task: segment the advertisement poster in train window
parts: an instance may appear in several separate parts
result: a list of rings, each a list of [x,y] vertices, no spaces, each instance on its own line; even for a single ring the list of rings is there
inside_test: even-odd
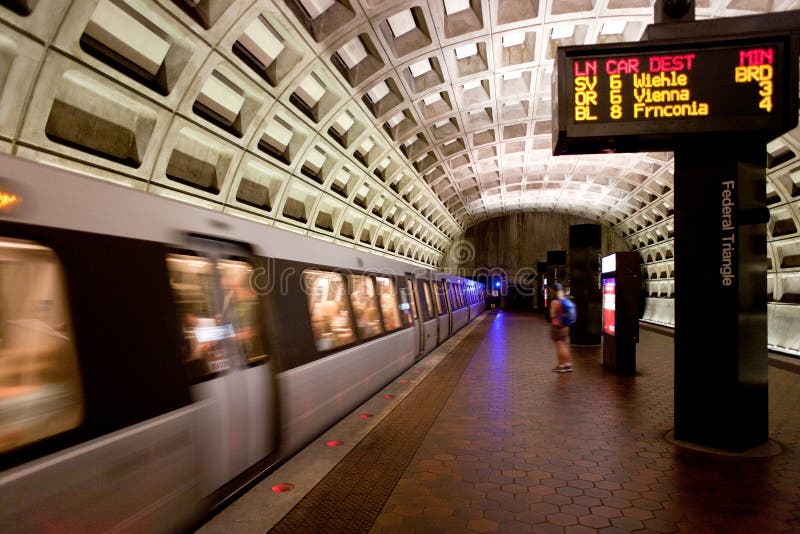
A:
[[[0,242],[0,307],[0,453],[5,453],[78,427],[84,419],[84,392],[79,370],[66,283],[60,261],[53,250],[36,242],[2,238]]]
[[[397,301],[397,296],[394,282],[391,278],[378,276],[376,279],[380,300],[380,304],[385,328],[388,332],[401,327],[400,314]]]
[[[266,355],[260,333],[260,326],[262,322],[262,316],[258,296],[253,290],[249,283],[253,269],[250,264],[242,261],[219,259],[217,263],[217,271],[220,277],[220,284],[223,291],[223,301],[219,315],[224,325],[232,325],[234,332],[232,339],[249,366],[266,361]]]
[[[374,285],[373,277],[365,275],[350,275],[350,296],[352,309],[355,316],[358,333],[360,339],[367,339],[382,334],[384,330],[381,320],[381,316],[378,310],[377,296]]]
[[[232,368],[232,363],[227,340],[235,336],[232,324],[223,324],[218,306],[214,296],[215,287],[214,283],[215,270],[213,262],[207,258],[199,256],[172,253],[167,256],[166,261],[170,276],[170,282],[177,306],[184,336],[183,352],[184,361],[193,382],[201,381]]]
[[[606,334],[614,336],[615,334],[615,278],[603,278],[602,305],[603,330]]]
[[[405,326],[409,327],[414,325],[414,318],[412,310],[411,297],[409,290],[409,286],[403,287],[401,283],[399,290],[399,294],[400,302],[399,306]]]
[[[308,302],[312,329],[318,351],[328,351],[351,343],[356,340],[348,307],[345,279],[341,274],[331,272],[312,270],[306,270],[303,274],[303,283],[308,295]]]

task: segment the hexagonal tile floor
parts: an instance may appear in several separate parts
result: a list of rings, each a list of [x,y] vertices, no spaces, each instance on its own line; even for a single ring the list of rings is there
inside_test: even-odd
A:
[[[638,352],[638,376],[623,378],[603,371],[599,349],[573,347],[575,372],[561,375],[548,371],[556,362],[544,322],[531,316],[503,313],[495,319],[459,383],[374,523],[372,532],[540,532],[800,532],[800,421],[794,407],[800,399],[800,375],[770,367],[770,437],[783,445],[785,451],[776,457],[755,459],[712,455],[675,447],[662,438],[673,427],[673,392],[672,339],[643,329]]]
[[[780,455],[756,459],[715,455],[674,446],[663,437],[673,426],[673,339],[644,329],[638,349],[638,376],[621,378],[603,370],[600,348],[573,347],[574,373],[552,374],[555,358],[546,323],[538,315],[502,312],[487,316],[411,393],[272,529],[276,532],[494,532],[661,532],[746,533],[800,532],[800,419],[795,408],[800,404],[800,374],[770,366],[770,437],[784,448]]]
[[[710,455],[672,446],[662,438],[673,425],[673,392],[672,339],[643,329],[638,352],[639,376],[624,378],[603,371],[599,349],[573,347],[575,371],[569,375],[549,372],[555,361],[545,322],[527,315],[504,313],[495,318],[464,375],[374,523],[372,532],[444,531],[453,532],[616,532],[631,531],[666,532],[796,532],[800,530],[800,424],[794,407],[800,398],[800,375],[770,367],[770,437],[784,445],[783,455],[758,459]]]

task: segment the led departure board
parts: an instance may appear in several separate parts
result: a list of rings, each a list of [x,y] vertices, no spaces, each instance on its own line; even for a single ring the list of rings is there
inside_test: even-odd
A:
[[[756,131],[778,134],[797,125],[797,56],[789,37],[766,37],[731,41],[712,41],[700,43],[651,42],[559,48],[554,75],[554,154],[671,149],[675,135]]]

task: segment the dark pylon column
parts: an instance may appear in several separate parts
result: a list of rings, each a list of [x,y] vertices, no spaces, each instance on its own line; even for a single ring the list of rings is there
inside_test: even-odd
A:
[[[721,138],[711,138],[706,142],[680,143],[675,149],[675,255],[675,439],[732,451],[741,451],[766,442],[768,437],[766,262],[766,225],[769,215],[766,205],[766,145],[755,138],[746,139],[746,144],[725,144]]]
[[[569,226],[569,276],[571,295],[576,307],[577,317],[576,323],[570,327],[570,339],[572,343],[584,345],[596,345],[601,343],[601,329],[602,297],[600,281],[601,226],[597,224],[582,224]]]

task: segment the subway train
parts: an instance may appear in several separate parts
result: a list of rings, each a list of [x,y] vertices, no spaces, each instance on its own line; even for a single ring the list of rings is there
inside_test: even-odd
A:
[[[0,532],[185,531],[197,526],[203,518],[308,443],[484,311],[484,287],[475,281],[434,272],[395,259],[365,252],[26,160],[0,154],[0,514]]]

